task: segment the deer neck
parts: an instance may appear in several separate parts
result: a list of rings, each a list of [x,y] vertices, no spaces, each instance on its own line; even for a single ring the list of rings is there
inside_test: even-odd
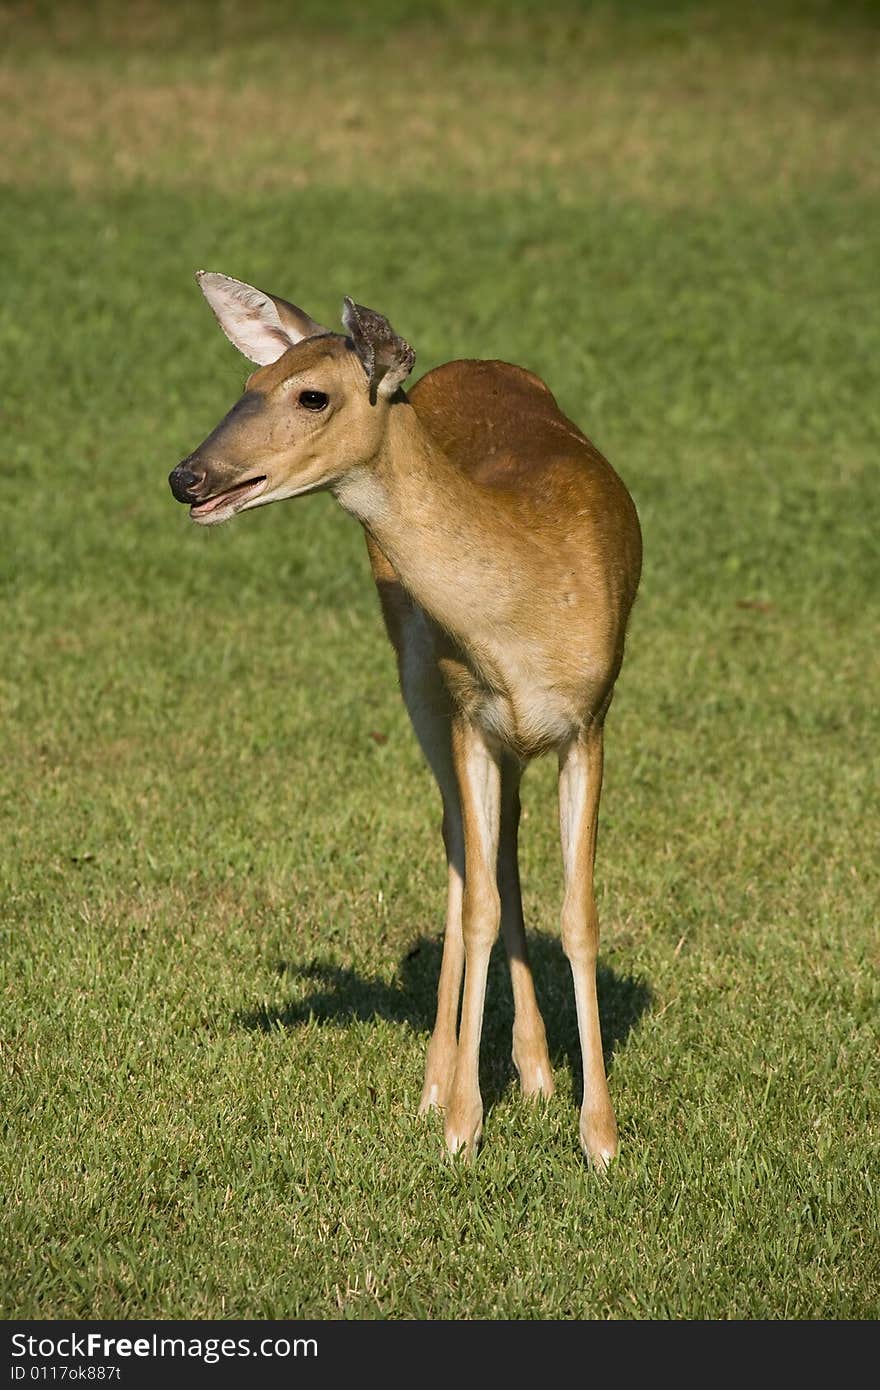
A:
[[[380,451],[370,463],[347,474],[334,490],[344,508],[357,517],[393,566],[403,586],[429,614],[466,647],[472,647],[482,624],[489,633],[502,617],[507,588],[498,582],[502,570],[510,571],[497,552],[498,517],[481,488],[448,458],[437,441],[423,428],[412,405],[402,402],[390,406],[387,431]]]

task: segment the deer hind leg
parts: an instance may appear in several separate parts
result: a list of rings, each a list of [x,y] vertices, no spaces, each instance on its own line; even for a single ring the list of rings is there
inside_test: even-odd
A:
[[[449,1151],[473,1153],[481,1138],[483,1109],[479,1086],[479,1052],[490,954],[500,926],[501,910],[497,873],[501,807],[501,755],[491,747],[480,730],[461,719],[453,723],[453,753],[459,789],[464,836],[465,876],[462,910],[462,928],[466,965],[456,1065],[446,1110],[445,1135]]]
[[[559,799],[565,890],[561,927],[563,949],[570,962],[574,984],[578,1024],[583,1061],[584,1092],[580,1121],[580,1141],[585,1153],[597,1167],[605,1169],[617,1153],[617,1129],[606,1080],[597,1001],[596,980],[599,928],[593,888],[598,812],[603,766],[602,724],[593,726],[560,753]]]
[[[513,1061],[518,1073],[523,1094],[530,1097],[543,1096],[549,1098],[554,1092],[554,1083],[549,1058],[544,1024],[537,1002],[526,943],[518,862],[518,831],[520,816],[519,788],[522,768],[512,759],[506,758],[502,769],[500,835],[498,857],[498,881],[501,903],[501,927],[509,964],[514,1002]]]

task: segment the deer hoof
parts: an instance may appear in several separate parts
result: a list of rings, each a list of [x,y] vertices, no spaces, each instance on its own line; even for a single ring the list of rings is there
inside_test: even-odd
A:
[[[613,1114],[582,1114],[580,1122],[580,1141],[584,1154],[595,1169],[600,1172],[606,1172],[618,1153],[618,1139],[616,1123]]]
[[[445,1126],[445,1139],[447,1148],[450,1154],[455,1155],[461,1153],[471,1160],[478,1150],[482,1137],[482,1105],[475,1107],[456,1107],[448,1113]]]

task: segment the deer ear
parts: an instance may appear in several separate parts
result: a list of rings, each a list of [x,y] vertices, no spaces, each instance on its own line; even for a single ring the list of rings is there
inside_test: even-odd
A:
[[[415,352],[405,339],[396,334],[389,322],[384,316],[355,303],[346,296],[342,314],[342,322],[353,343],[367,375],[371,398],[381,395],[385,398],[391,397],[410,373],[415,363]]]
[[[244,283],[218,273],[202,271],[197,272],[197,280],[223,331],[232,343],[251,361],[260,365],[267,365],[275,361],[288,349],[303,339],[329,332],[296,306]]]

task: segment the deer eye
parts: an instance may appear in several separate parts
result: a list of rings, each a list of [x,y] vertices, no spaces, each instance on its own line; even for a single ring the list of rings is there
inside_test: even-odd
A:
[[[300,405],[309,410],[317,412],[325,409],[329,402],[329,398],[327,394],[321,391],[313,390],[303,390],[299,395],[298,399]]]

